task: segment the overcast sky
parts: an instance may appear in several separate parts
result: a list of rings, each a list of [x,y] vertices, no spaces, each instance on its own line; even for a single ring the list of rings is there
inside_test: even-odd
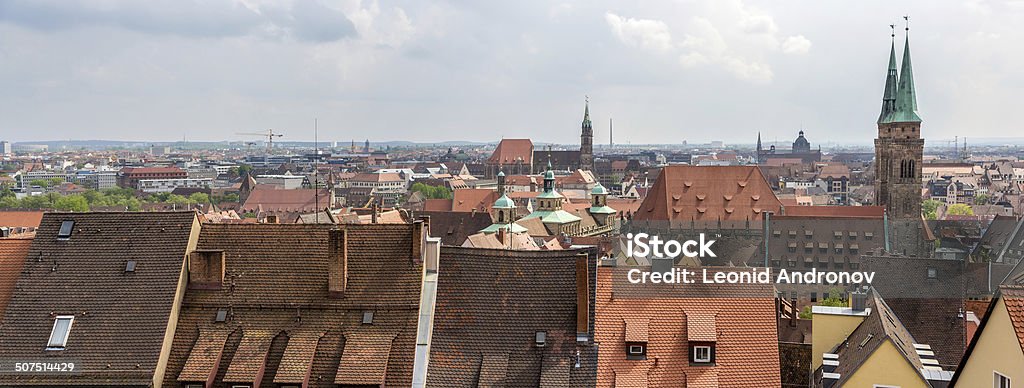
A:
[[[1024,1],[961,1],[937,2],[748,0],[610,2],[606,1],[419,1],[155,0],[0,0],[0,139],[18,141],[71,139],[172,140],[250,140],[235,133],[271,128],[285,132],[284,140],[312,140],[313,117],[320,119],[320,140],[496,141],[503,137],[529,137],[542,142],[578,143],[585,95],[590,95],[597,144],[608,143],[608,118],[615,119],[616,143],[753,142],[759,130],[764,138],[790,141],[802,126],[813,144],[832,142],[870,142],[874,137],[889,50],[889,23],[897,23],[897,53],[902,56],[902,14],[911,14],[911,47],[924,136],[931,141],[958,136],[990,137],[1019,135],[1018,113],[1024,84]]]

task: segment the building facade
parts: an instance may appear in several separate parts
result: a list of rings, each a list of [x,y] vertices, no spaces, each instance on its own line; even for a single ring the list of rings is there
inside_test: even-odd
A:
[[[921,183],[924,140],[921,136],[921,119],[917,112],[916,94],[914,85],[908,36],[905,42],[901,71],[897,74],[896,63],[895,42],[892,42],[881,112],[877,122],[878,136],[875,140],[875,180],[876,200],[878,204],[885,207],[888,214],[897,219],[916,219],[921,217]]]

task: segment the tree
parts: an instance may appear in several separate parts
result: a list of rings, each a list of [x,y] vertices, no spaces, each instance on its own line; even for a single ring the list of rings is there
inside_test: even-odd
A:
[[[252,165],[242,164],[238,166],[237,171],[238,176],[243,177],[252,172]]]
[[[89,211],[89,207],[88,203],[83,195],[75,194],[76,195],[61,196],[57,197],[54,201],[53,207],[58,210],[68,211],[83,212]]]
[[[922,212],[926,219],[931,220],[937,219],[937,209],[942,206],[942,202],[935,200],[929,199],[922,202]]]
[[[206,204],[210,203],[210,198],[208,194],[200,192],[192,193],[188,198],[192,203],[202,204]]]
[[[968,216],[973,216],[974,214],[973,209],[969,205],[963,204],[953,204],[948,207],[945,214],[957,216],[961,215]]]
[[[415,183],[410,187],[410,191],[419,192],[427,199],[448,199],[452,198],[452,192],[442,186],[432,186],[421,183]]]
[[[985,194],[979,194],[974,197],[974,201],[976,205],[987,205],[989,201],[990,197],[989,195]]]

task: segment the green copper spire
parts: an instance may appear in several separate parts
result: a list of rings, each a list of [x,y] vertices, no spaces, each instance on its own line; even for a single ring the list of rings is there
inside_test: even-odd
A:
[[[909,34],[905,42],[902,65],[900,72],[896,100],[896,112],[893,116],[891,122],[920,122],[922,121],[917,112],[916,93],[913,78],[910,49],[909,44]]]
[[[583,128],[592,128],[592,125],[591,120],[589,114],[589,97],[587,97],[585,101],[585,112],[583,122],[582,124]]]
[[[878,119],[879,124],[892,122],[891,119],[896,110],[897,87],[898,81],[894,37],[893,33],[893,40],[891,44],[891,49],[883,97],[881,113]]]

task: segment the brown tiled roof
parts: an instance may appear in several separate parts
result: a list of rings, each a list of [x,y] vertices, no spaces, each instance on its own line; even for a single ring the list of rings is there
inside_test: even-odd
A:
[[[1024,286],[1001,286],[1000,289],[1008,313],[1022,351],[1024,351]]]
[[[811,206],[787,205],[784,210],[786,216],[819,217],[855,217],[878,218],[883,217],[884,207],[880,206]]]
[[[230,333],[226,330],[222,328],[206,328],[201,330],[200,336],[191,351],[183,369],[179,376],[180,381],[200,381],[204,382],[212,380],[222,358],[225,343]]]
[[[780,374],[774,294],[773,288],[750,285],[729,285],[728,290],[697,287],[687,284],[671,294],[650,293],[653,286],[637,286],[626,283],[624,268],[598,267],[596,307],[597,311],[595,341],[601,345],[598,361],[597,387],[687,386],[758,387],[780,386]],[[647,360],[627,360],[623,321],[647,318],[648,322]],[[715,336],[715,367],[690,366],[688,338],[692,334],[696,339],[707,340]],[[726,291],[736,291],[736,295],[726,295]]]
[[[345,337],[345,345],[334,382],[336,384],[367,385],[384,385],[392,346],[395,335],[389,334],[353,333]]]
[[[253,383],[261,380],[269,350],[275,333],[264,330],[246,330],[231,360],[223,379],[224,382]]]
[[[453,206],[453,199],[425,199],[424,204],[423,211],[451,211]]]
[[[501,354],[487,354],[483,355],[482,359],[477,387],[503,387],[507,386],[507,374],[509,357],[506,352]]]
[[[27,257],[32,238],[22,238],[0,238],[0,326],[2,326],[5,309],[12,296],[15,286]]]
[[[327,207],[330,197],[329,191],[325,189],[276,189],[266,185],[260,185],[250,193],[242,207],[243,212],[254,212],[260,209],[267,212],[309,213],[317,211],[317,195],[319,195],[320,207]]]
[[[43,215],[43,211],[0,211],[0,227],[38,227],[41,221]]]
[[[449,247],[442,247],[439,268],[434,324],[427,381],[429,387],[466,387],[488,382],[489,376],[497,375],[498,357],[507,353],[504,386],[513,387],[540,386],[544,368],[555,368],[558,358],[575,358],[579,349],[582,367],[569,369],[567,378],[571,387],[592,387],[597,350],[590,341],[585,345],[577,345],[577,316],[576,269],[579,250],[551,251],[514,251]],[[545,346],[540,348],[535,345],[536,332],[546,332]],[[587,262],[591,270],[596,265],[595,256],[591,255]],[[560,372],[551,371],[553,381]]]
[[[528,166],[532,164],[533,150],[533,145],[531,139],[502,139],[488,160],[489,164],[517,164],[520,160],[523,164]]]
[[[625,323],[625,342],[648,342],[649,334],[649,320],[645,318],[636,318],[628,317],[624,319]]]
[[[417,216],[430,216],[430,236],[442,238],[442,244],[453,246],[461,246],[466,240],[469,235],[473,235],[492,224],[490,214],[478,212],[474,214],[472,213],[444,211],[425,211],[416,213]]]
[[[634,217],[634,221],[666,222],[670,221],[674,224],[688,224],[692,221],[704,225],[715,223],[720,220],[732,224],[741,223],[748,220],[761,220],[764,213],[769,211],[780,215],[781,203],[775,195],[757,166],[694,166],[672,165],[663,168],[658,178]]]
[[[570,377],[570,369],[573,361],[566,357],[547,357],[543,360],[541,375],[540,388],[565,388],[571,386]]]
[[[413,260],[413,224],[357,224],[340,226],[317,224],[206,224],[199,236],[198,249],[204,251],[223,251],[225,259],[225,285],[217,289],[190,288],[186,293],[164,381],[165,386],[177,386],[186,381],[179,377],[203,327],[221,327],[230,331],[214,381],[219,388],[228,379],[228,368],[240,361],[240,369],[250,373],[253,359],[265,358],[262,386],[295,382],[309,377],[309,387],[335,387],[335,379],[357,379],[361,381],[382,381],[385,386],[411,386],[420,290],[422,285],[422,266]],[[345,229],[347,244],[347,284],[342,296],[329,293],[329,233],[336,227]],[[353,368],[340,368],[343,359],[359,359],[366,351],[382,351],[384,364],[359,361]],[[389,350],[359,346],[365,338],[392,337]],[[259,333],[258,346],[247,346],[244,337],[250,333]],[[226,322],[216,323],[214,319],[221,308],[226,312]],[[372,323],[363,324],[363,312],[373,312]]]
[[[0,346],[4,356],[16,359],[34,359],[57,356],[76,360],[76,369],[82,373],[72,376],[55,374],[30,376],[0,375],[0,385],[37,384],[65,385],[71,383],[107,386],[133,384],[151,385],[163,344],[192,232],[198,223],[195,212],[123,213],[48,213],[44,216],[0,328]],[[75,315],[65,350],[45,351],[54,321],[54,315]],[[56,237],[64,220],[75,221],[70,239],[61,240]],[[136,260],[137,266],[134,272],[125,272],[127,260]]]
[[[494,203],[499,197],[497,191],[489,189],[460,189],[453,192],[452,206],[451,210],[457,212],[489,212]]]
[[[283,354],[274,379],[274,383],[285,384],[300,384],[306,381],[309,375],[315,353],[319,342],[324,332],[311,331],[296,331],[289,338],[288,344]]]

